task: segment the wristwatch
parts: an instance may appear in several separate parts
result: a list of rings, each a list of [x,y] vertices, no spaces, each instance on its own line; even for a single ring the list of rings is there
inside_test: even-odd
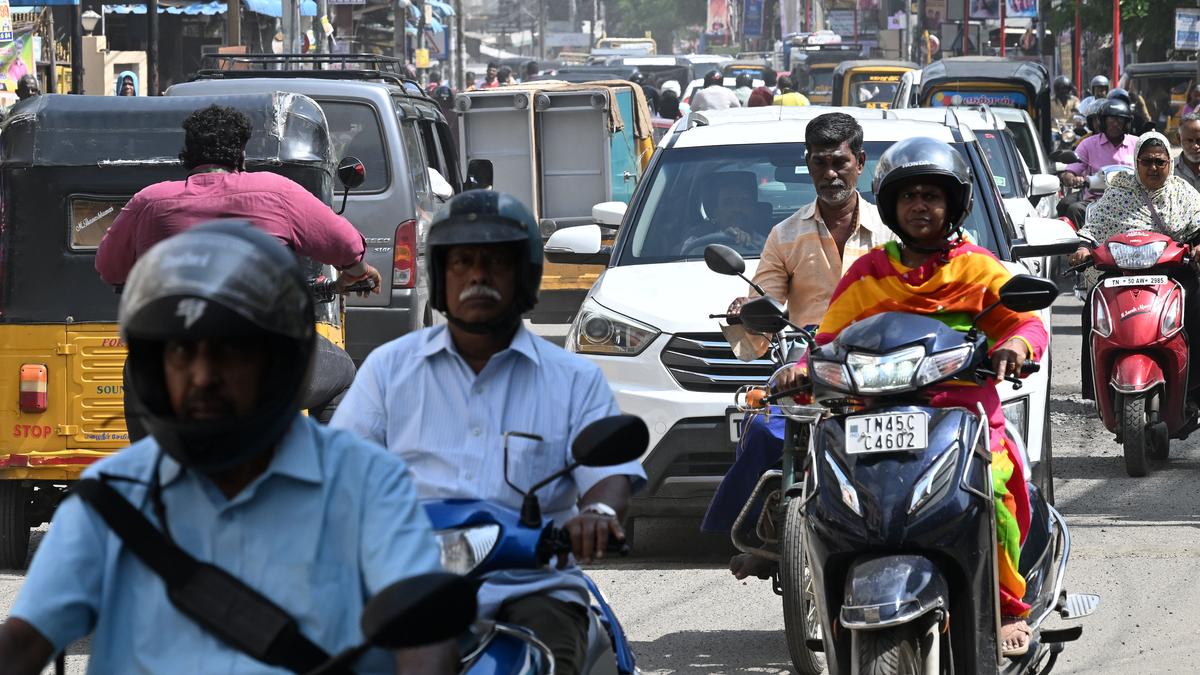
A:
[[[592,513],[611,518],[617,519],[618,515],[615,509],[608,505],[602,502],[594,502],[586,505],[581,509],[581,513]]]

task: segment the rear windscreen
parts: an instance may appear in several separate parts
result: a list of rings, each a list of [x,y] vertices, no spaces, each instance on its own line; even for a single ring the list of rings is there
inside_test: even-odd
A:
[[[124,206],[129,200],[130,196],[118,196],[72,195],[69,199],[69,239],[71,251],[93,251],[97,249],[104,235]]]

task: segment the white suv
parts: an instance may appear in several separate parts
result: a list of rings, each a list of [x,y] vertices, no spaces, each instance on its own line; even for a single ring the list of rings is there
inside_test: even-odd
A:
[[[736,435],[732,393],[742,384],[764,382],[773,367],[765,360],[744,363],[735,358],[711,314],[723,312],[732,299],[748,292],[743,282],[708,271],[702,258],[705,244],[722,243],[736,247],[747,260],[747,275],[753,275],[762,243],[742,245],[723,236],[706,218],[707,197],[725,174],[753,172],[758,187],[756,204],[748,213],[741,229],[764,237],[773,226],[816,198],[804,159],[804,130],[809,119],[823,112],[841,110],[857,117],[864,128],[867,165],[857,188],[870,201],[875,164],[888,145],[905,138],[927,135],[953,144],[963,152],[975,174],[975,205],[965,227],[974,241],[1008,261],[1016,234],[993,182],[985,155],[968,127],[899,120],[887,111],[807,107],[698,112],[680,120],[664,138],[624,217],[615,245],[602,248],[598,225],[572,228],[555,233],[546,245],[550,260],[582,262],[608,258],[608,267],[595,283],[570,329],[565,346],[593,360],[603,369],[622,409],[645,418],[651,433],[651,446],[644,459],[650,485],[634,501],[632,515],[682,516],[702,513],[733,458]],[[1040,372],[1030,377],[1019,391],[1002,386],[1003,407],[1019,439],[1032,441],[1028,455],[1035,479],[1049,488],[1049,437],[1046,433],[1049,359]],[[1061,221],[1045,221],[1034,244],[1074,235]],[[619,222],[622,210],[598,208],[597,221]],[[1006,262],[1014,272],[1029,273],[1020,262]],[[1042,316],[1049,328],[1049,311]]]

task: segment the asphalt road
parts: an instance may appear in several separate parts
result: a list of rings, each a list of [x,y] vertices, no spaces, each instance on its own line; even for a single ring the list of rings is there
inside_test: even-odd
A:
[[[1079,399],[1079,302],[1064,295],[1054,309],[1052,420],[1057,503],[1072,528],[1073,547],[1067,582],[1068,591],[1098,593],[1103,597],[1098,612],[1085,620],[1082,640],[1068,645],[1055,673],[1194,673],[1200,671],[1200,560],[1200,452],[1195,439],[1172,442],[1171,459],[1141,480],[1125,476],[1119,447],[1093,417],[1092,406]],[[698,533],[696,521],[639,521],[638,550],[634,557],[597,566],[590,571],[618,612],[631,639],[642,671],[649,673],[789,673],[789,662],[782,632],[781,603],[764,581],[736,582],[724,568],[732,548],[721,538]],[[0,572],[0,615],[4,615],[21,583],[21,575]],[[86,644],[73,647],[70,671],[81,672]],[[561,336],[554,326],[536,330]]]

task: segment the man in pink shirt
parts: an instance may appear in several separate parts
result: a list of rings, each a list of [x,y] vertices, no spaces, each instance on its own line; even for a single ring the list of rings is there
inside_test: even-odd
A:
[[[105,283],[123,285],[136,260],[156,243],[200,223],[223,218],[247,220],[272,235],[299,255],[339,268],[338,287],[343,290],[358,281],[372,279],[375,293],[381,292],[380,272],[364,262],[365,241],[353,225],[294,181],[271,172],[244,172],[245,148],[251,136],[251,122],[247,116],[233,108],[214,105],[191,114],[184,120],[185,142],[180,157],[190,175],[184,180],[158,183],[141,190],[125,206],[103,238],[96,255],[96,269]]]
[[[1133,167],[1137,137],[1127,133],[1133,118],[1132,112],[1127,103],[1117,99],[1110,99],[1104,102],[1099,114],[1100,132],[1085,138],[1080,142],[1075,151],[1081,161],[1070,165],[1059,175],[1065,188],[1081,187],[1086,184],[1087,177],[1106,166],[1118,164]],[[1070,195],[1059,202],[1058,215],[1065,215],[1071,219],[1077,228],[1083,228],[1087,205],[1096,199],[1098,194],[1086,191]]]

